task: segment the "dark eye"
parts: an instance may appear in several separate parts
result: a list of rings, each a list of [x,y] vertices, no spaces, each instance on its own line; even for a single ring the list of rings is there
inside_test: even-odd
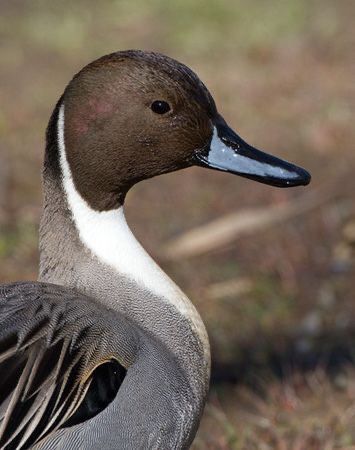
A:
[[[162,100],[156,100],[151,104],[151,108],[154,113],[160,114],[164,114],[170,111],[170,105],[166,102]]]

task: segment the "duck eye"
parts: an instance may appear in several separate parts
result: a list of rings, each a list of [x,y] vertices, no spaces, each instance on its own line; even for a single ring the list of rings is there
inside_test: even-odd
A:
[[[151,104],[151,108],[153,112],[159,114],[163,114],[167,113],[171,109],[169,104],[167,102],[160,100],[156,100]]]

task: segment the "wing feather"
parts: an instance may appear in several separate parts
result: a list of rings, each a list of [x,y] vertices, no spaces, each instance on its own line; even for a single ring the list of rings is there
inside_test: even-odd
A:
[[[108,311],[91,300],[73,291],[57,286],[40,283],[23,283],[0,287],[0,447],[5,450],[28,448],[61,427],[68,426],[90,418],[100,411],[95,399],[105,405],[111,401],[125,375],[126,369],[117,362],[117,356],[114,351],[114,327]],[[101,376],[97,369],[114,359],[119,369],[115,368],[115,393],[110,387],[100,391],[97,376]]]

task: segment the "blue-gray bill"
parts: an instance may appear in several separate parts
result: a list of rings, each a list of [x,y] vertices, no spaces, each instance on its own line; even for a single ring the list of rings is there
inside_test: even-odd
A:
[[[214,128],[210,146],[201,152],[196,153],[196,163],[202,166],[239,175],[263,183],[279,187],[290,187],[302,185],[308,185],[311,179],[311,174],[302,168],[261,151],[254,148],[248,144],[243,140],[227,125],[225,121],[221,118]]]

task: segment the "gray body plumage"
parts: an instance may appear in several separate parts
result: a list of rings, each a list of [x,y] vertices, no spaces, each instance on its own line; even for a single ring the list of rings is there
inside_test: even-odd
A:
[[[193,419],[193,393],[182,370],[160,342],[149,336],[121,315],[116,313],[75,291],[58,286],[44,283],[20,283],[0,287],[0,316],[2,325],[0,336],[2,354],[1,363],[3,367],[12,357],[11,349],[19,356],[24,354],[28,363],[32,358],[31,369],[35,368],[37,359],[44,361],[52,353],[64,349],[70,359],[80,359],[80,369],[76,375],[78,381],[103,358],[119,358],[120,362],[129,368],[117,395],[104,411],[82,424],[45,433],[45,437],[32,448],[45,449],[97,449],[180,448],[184,447],[186,433]],[[59,359],[53,365],[53,371],[48,371],[51,366],[47,361],[48,373],[43,373],[40,388],[34,395],[30,386],[26,395],[37,403],[33,417],[23,420],[25,428],[31,430],[35,417],[44,414],[40,407],[46,397],[50,397],[53,385],[64,382],[71,369],[69,364]],[[162,425],[148,432],[150,423],[158,421]],[[31,441],[31,433],[21,448],[28,448],[26,443]],[[4,356],[6,343],[10,343],[7,349],[8,357]],[[10,444],[4,448],[17,448]],[[19,431],[20,421],[15,431]],[[176,432],[176,427],[180,428],[180,432]],[[33,383],[27,378],[26,383]]]

